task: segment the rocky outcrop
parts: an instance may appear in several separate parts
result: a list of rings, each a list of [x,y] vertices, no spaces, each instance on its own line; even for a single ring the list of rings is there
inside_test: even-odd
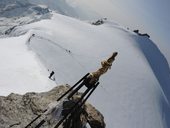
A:
[[[42,115],[36,122],[31,125],[31,127],[35,127],[38,121],[39,123],[42,119],[47,118],[45,114],[43,114],[45,110],[49,108],[52,104],[56,104],[56,102],[57,98],[65,92],[67,91],[70,86],[66,85],[64,86],[58,86],[47,92],[37,93],[31,92],[33,93],[26,93],[25,95],[21,95],[12,93],[6,97],[0,97],[0,128],[22,128],[24,127],[32,121],[37,116],[42,114]],[[104,128],[105,126],[104,119],[101,113],[97,110],[91,105],[87,103],[84,107],[85,116],[86,120],[92,128]],[[41,127],[43,128],[47,128],[52,127],[57,123],[54,121],[48,121]]]
[[[149,38],[150,38],[150,35],[146,33],[143,34],[138,31],[140,30],[135,30],[132,32],[134,32],[140,36],[145,36]]]
[[[102,18],[104,19],[100,19],[94,22],[92,22],[92,25],[100,25],[104,24],[104,22],[108,19],[106,18]]]
[[[86,103],[85,111],[87,114],[87,118],[88,122],[91,127],[92,128],[105,128],[105,124],[103,115],[97,110],[96,110],[95,106],[94,108],[91,104]]]

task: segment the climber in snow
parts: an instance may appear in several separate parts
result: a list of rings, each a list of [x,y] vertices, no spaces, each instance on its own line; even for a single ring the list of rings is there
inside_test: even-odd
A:
[[[31,38],[35,36],[35,34],[33,34],[29,37],[28,42],[32,41],[31,40]]]
[[[51,79],[51,78],[54,74],[56,72],[52,71],[50,74],[49,79]]]

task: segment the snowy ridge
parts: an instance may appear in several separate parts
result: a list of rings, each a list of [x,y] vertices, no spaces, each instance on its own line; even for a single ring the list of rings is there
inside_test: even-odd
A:
[[[152,70],[160,85],[160,87],[163,92],[162,92],[166,101],[162,100],[160,100],[161,104],[161,108],[164,114],[163,115],[163,119],[164,117],[167,123],[167,127],[170,127],[170,121],[169,123],[170,117],[170,92],[169,94],[170,88],[170,70],[168,62],[164,56],[160,51],[156,45],[152,41],[147,39],[137,38],[135,36],[136,41],[139,42],[139,45],[145,56]],[[166,113],[168,114],[165,114]]]
[[[169,98],[168,92],[169,90],[169,82],[170,78],[169,73],[169,68],[166,60],[154,43],[145,37],[141,37],[126,29],[111,22],[106,22],[104,25],[96,26],[77,20],[73,18],[53,13],[53,16],[51,20],[46,20],[16,28],[13,34],[29,32],[25,35],[27,38],[27,46],[36,53],[42,62],[49,71],[55,71],[55,79],[57,84],[68,84],[72,85],[86,73],[96,70],[100,65],[100,61],[108,57],[113,51],[117,51],[119,54],[115,61],[111,70],[100,79],[101,86],[99,87],[90,99],[90,102],[94,104],[104,115],[106,122],[107,128],[117,127],[122,128],[168,128],[170,125],[168,121],[170,118],[170,109],[168,104]],[[31,37],[32,33],[36,36]]]
[[[8,65],[6,70],[2,69],[6,66],[1,64],[1,70],[0,75],[4,76],[1,82],[1,90],[7,91],[6,94],[13,91],[14,92],[24,93],[28,91],[44,91],[53,87],[56,84],[47,79],[48,75],[46,71],[40,72],[44,65],[50,71],[55,71],[55,82],[58,84],[68,84],[72,85],[85,74],[96,70],[100,65],[100,61],[108,57],[112,52],[117,51],[119,54],[108,73],[101,77],[99,87],[90,99],[90,102],[94,104],[104,115],[107,128],[119,127],[120,128],[166,128],[170,127],[168,120],[170,119],[169,94],[168,95],[170,77],[169,68],[166,60],[154,43],[146,37],[141,37],[112,22],[107,22],[101,26],[96,26],[77,20],[73,18],[54,13],[52,19],[48,20],[43,20],[38,22],[23,26],[16,27],[12,32],[13,35],[25,34],[21,36],[9,39],[0,39],[4,47],[0,47],[0,52],[6,47],[5,53],[9,53],[12,49],[15,51],[22,51],[17,47],[18,43],[13,43],[20,41],[20,46],[26,50],[20,53],[15,52],[13,57],[19,54],[25,56],[24,54],[29,54],[30,59],[26,58],[20,66],[19,58],[18,58],[15,65]],[[14,80],[10,79],[10,81],[5,78],[11,74],[17,74],[19,70],[14,71],[9,69],[19,65],[18,69],[24,70],[26,66],[31,68],[28,71],[17,75]],[[4,64],[9,63],[7,62],[14,63],[11,55],[7,56],[1,53],[0,59],[4,58]],[[25,76],[21,74],[28,74],[34,72],[34,76],[32,80],[28,79],[31,76]],[[38,57],[43,64],[40,68],[36,65]],[[20,81],[20,85],[17,81],[20,76],[24,77]],[[9,44],[11,43],[15,46],[8,50],[8,46],[12,46]],[[18,86],[21,87],[25,84],[24,88],[14,89]],[[37,57],[35,57],[31,50],[36,53]],[[33,88],[28,87],[34,84]],[[28,49],[24,48],[27,44]],[[12,87],[11,91],[7,89]],[[31,35],[35,33],[35,37]],[[2,91],[1,94],[5,94]],[[39,79],[34,79],[38,77]]]
[[[0,50],[1,52],[0,57],[1,61],[0,66],[0,77],[1,75],[0,84],[0,91],[1,89],[0,95],[7,95],[13,92],[23,94],[29,90],[30,91],[34,91],[41,92],[47,89],[51,89],[51,88],[56,85],[47,78],[48,73],[44,67],[38,60],[34,53],[28,49],[25,43],[27,39],[27,35],[23,35],[25,36],[15,37],[0,39],[0,46],[1,44]]]

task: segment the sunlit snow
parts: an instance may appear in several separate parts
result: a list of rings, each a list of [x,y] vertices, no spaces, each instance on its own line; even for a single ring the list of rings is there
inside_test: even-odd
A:
[[[105,25],[96,26],[62,15],[53,13],[53,18],[49,20],[45,20],[19,27],[13,31],[14,36],[15,34],[28,32],[22,36],[3,39],[0,39],[1,46],[0,48],[1,70],[0,74],[1,78],[0,85],[0,94],[5,95],[11,92],[18,93],[25,93],[31,91],[46,91],[52,88],[57,84],[68,84],[72,85],[84,75],[88,72],[95,71],[100,65],[100,61],[108,57],[115,51],[119,52],[118,56],[113,64],[112,69],[100,79],[100,85],[91,97],[89,101],[98,109],[102,112],[105,118],[107,128],[119,127],[120,128],[166,128],[167,122],[169,118],[169,105],[168,107],[169,96],[167,91],[169,88],[168,84],[170,80],[169,68],[166,60],[154,43],[146,37],[141,37],[118,25],[111,21],[106,21]],[[52,69],[55,73],[55,82],[49,80],[48,76]],[[36,36],[31,37],[32,33]]]

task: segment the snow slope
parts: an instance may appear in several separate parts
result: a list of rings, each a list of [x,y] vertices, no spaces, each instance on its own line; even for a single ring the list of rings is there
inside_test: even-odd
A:
[[[19,27],[12,32],[15,34],[29,32],[26,36],[31,39],[27,43],[28,47],[36,53],[47,69],[54,70],[57,84],[68,84],[72,85],[85,74],[96,70],[100,65],[100,61],[106,58],[112,54],[116,50],[119,54],[114,63],[111,70],[100,79],[100,85],[96,91],[89,100],[104,114],[106,122],[107,128],[119,127],[120,128],[166,128],[170,127],[170,110],[169,106],[170,94],[169,96],[170,70],[166,60],[154,43],[146,37],[141,37],[112,22],[108,21],[103,25],[97,26],[92,25],[69,17],[54,13],[51,20],[45,20],[35,23]],[[38,83],[37,87],[42,87]],[[35,36],[31,37],[34,32]],[[26,92],[26,90],[22,90],[22,92]],[[27,91],[30,91],[29,87]]]
[[[25,44],[26,40],[28,39],[28,35],[24,35],[24,36],[0,39],[0,77],[1,75],[0,82],[0,95],[7,95],[13,92],[23,94],[28,91],[38,91],[38,92],[50,89],[52,87],[56,85],[47,78],[48,74],[44,67],[38,60],[38,59],[33,52],[29,50]]]

